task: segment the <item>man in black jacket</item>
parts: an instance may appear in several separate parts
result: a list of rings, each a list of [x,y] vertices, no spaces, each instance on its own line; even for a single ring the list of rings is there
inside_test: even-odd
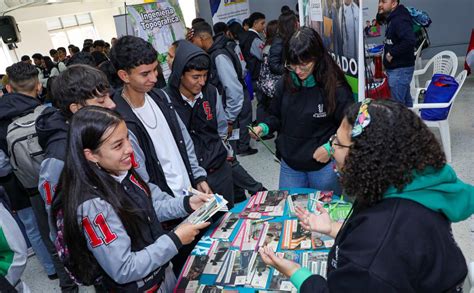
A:
[[[412,79],[414,70],[415,58],[414,52],[415,50],[416,38],[412,26],[411,16],[405,7],[399,3],[399,0],[380,0],[378,5],[379,13],[387,19],[387,27],[385,35],[384,58],[384,64],[388,78],[389,85],[393,99],[409,107],[413,106],[412,98],[410,92],[410,83]]]
[[[177,49],[168,85],[165,90],[170,97],[176,111],[185,125],[190,134],[194,144],[196,153],[200,166],[206,170],[208,182],[213,191],[223,195],[229,203],[229,207],[233,207],[234,199],[231,165],[227,162],[227,151],[222,142],[218,132],[219,122],[225,122],[225,115],[217,89],[213,86],[206,83],[211,61],[208,55],[198,47],[186,41],[181,41]]]
[[[223,32],[213,37],[211,26],[205,22],[200,22],[194,26],[194,37],[191,39],[194,44],[207,52],[211,58],[211,65],[209,75],[209,82],[219,90],[225,110],[225,114],[229,128],[229,132],[234,129],[239,129],[239,139],[233,146],[240,156],[256,154],[257,150],[250,147],[250,137],[246,128],[252,121],[252,117],[251,102],[247,95],[239,58],[230,44],[232,41],[225,36]]]

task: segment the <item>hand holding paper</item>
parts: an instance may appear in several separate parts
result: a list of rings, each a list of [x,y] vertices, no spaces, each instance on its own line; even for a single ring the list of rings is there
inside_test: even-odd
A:
[[[197,210],[199,208],[205,203],[209,201],[213,198],[213,195],[211,194],[200,193],[192,196],[191,196],[189,201],[190,205],[193,210]]]

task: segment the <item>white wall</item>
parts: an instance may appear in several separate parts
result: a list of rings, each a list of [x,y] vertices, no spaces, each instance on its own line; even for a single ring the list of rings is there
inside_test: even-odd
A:
[[[21,42],[17,43],[18,49],[16,49],[16,53],[19,59],[23,55],[28,55],[30,56],[35,53],[40,53],[44,55],[48,55],[49,50],[53,47],[47,28],[45,20],[36,20],[34,21],[24,22],[18,23],[19,29],[21,33]]]
[[[123,7],[123,2],[113,2],[106,0],[99,1],[76,3],[69,3],[39,6],[33,6],[21,8],[7,13],[16,18],[21,34],[21,42],[17,44],[16,55],[19,59],[23,55],[31,55],[35,53],[40,53],[48,55],[49,51],[53,47],[46,24],[46,19],[54,17],[85,13],[90,12],[97,33],[99,38],[109,42],[111,38],[116,36],[115,24],[113,16],[119,14],[119,7]],[[137,0],[135,1],[131,0],[126,2],[129,4],[143,3],[143,1]],[[15,54],[10,55],[15,56]]]
[[[92,19],[97,33],[99,37],[105,41],[110,43],[111,38],[116,37],[117,35],[113,16],[120,13],[118,6],[114,8],[104,10],[92,11],[91,12]]]

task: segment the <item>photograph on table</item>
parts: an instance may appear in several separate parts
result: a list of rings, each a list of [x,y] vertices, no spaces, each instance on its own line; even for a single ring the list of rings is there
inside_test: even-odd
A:
[[[298,220],[294,219],[292,220],[286,220],[284,223],[283,236],[283,240],[281,245],[281,249],[286,250],[296,250],[319,249],[324,249],[332,247],[334,241],[330,237],[317,233],[313,233],[304,229],[301,225]]]
[[[296,207],[303,208],[301,209],[306,209],[310,212],[314,210],[312,207],[313,204],[316,205],[316,201],[310,201],[310,199],[314,197],[314,193],[310,193],[312,194],[293,194],[288,196],[288,212],[290,217],[296,217]]]
[[[274,270],[272,278],[270,284],[269,289],[282,291],[287,292],[296,293],[297,291],[296,287],[291,283],[290,278],[281,273],[277,270]],[[283,258],[290,260],[297,263],[300,263],[300,255],[293,251],[288,251],[286,252],[277,252],[276,255]]]
[[[240,291],[236,290],[232,290],[224,289],[221,287],[210,285],[200,285],[196,293],[233,293],[237,293]]]
[[[324,278],[326,278],[327,270],[327,266],[328,252],[303,252],[301,256],[301,263],[302,267],[309,269],[312,273],[313,274],[321,275]]]
[[[222,219],[220,223],[212,233],[210,236],[215,239],[229,240],[229,239],[238,223],[239,219],[239,215],[235,213],[226,213],[224,217]]]
[[[271,247],[276,253],[280,240],[283,226],[283,222],[269,222],[268,225],[268,229],[266,229],[266,232],[264,240],[262,246],[266,246]]]
[[[240,250],[257,250],[257,248],[262,246],[268,229],[268,222],[256,223],[250,220],[246,220],[241,224],[241,229],[244,229],[244,233],[242,238],[242,242],[240,246]]]
[[[217,275],[220,270],[222,267],[226,255],[229,251],[231,244],[232,243],[228,242],[214,241],[209,251],[209,259],[204,269],[203,274],[210,274]]]
[[[202,273],[207,263],[209,258],[207,255],[203,256],[194,255],[190,255],[184,267],[183,272],[176,288],[175,292],[180,293],[191,292],[195,292],[199,287],[199,280]]]
[[[249,270],[248,284],[254,288],[259,288],[263,289],[267,288],[268,283],[271,277],[271,268],[264,263],[259,253],[255,251],[252,261],[251,267]]]
[[[254,251],[244,251],[234,250],[229,252],[229,262],[227,270],[224,276],[222,281],[222,285],[227,286],[235,287],[236,286],[242,286],[246,285],[248,271],[251,259]]]
[[[288,195],[288,191],[277,190],[275,191],[264,191],[256,193],[249,201],[247,205],[244,210],[240,214],[240,218],[246,218],[259,219],[263,216],[283,216],[286,199]]]

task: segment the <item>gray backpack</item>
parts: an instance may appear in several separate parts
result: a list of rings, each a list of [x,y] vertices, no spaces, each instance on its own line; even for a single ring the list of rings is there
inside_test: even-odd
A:
[[[8,153],[13,170],[15,174],[25,188],[37,188],[39,179],[40,165],[44,158],[44,154],[43,150],[39,144],[36,129],[36,120],[47,106],[39,105],[33,112],[23,116],[15,118],[12,123],[8,126],[7,134],[6,138],[8,146]]]

